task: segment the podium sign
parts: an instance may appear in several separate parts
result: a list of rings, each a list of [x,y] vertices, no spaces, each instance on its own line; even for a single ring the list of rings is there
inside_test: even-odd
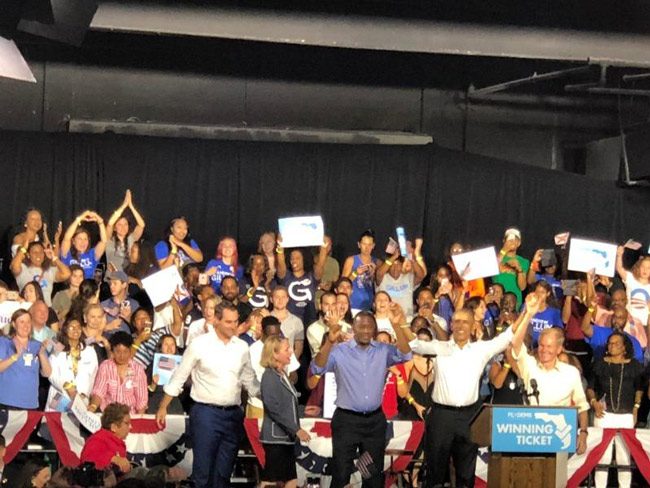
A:
[[[577,423],[577,412],[576,408],[546,407],[511,407],[494,405],[492,409],[491,447],[493,452],[534,453],[555,453],[564,452],[571,453],[576,451]]]

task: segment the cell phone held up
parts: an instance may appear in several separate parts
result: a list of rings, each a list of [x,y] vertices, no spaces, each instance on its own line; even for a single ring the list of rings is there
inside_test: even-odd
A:
[[[579,280],[561,280],[561,287],[565,296],[578,296],[578,286]]]

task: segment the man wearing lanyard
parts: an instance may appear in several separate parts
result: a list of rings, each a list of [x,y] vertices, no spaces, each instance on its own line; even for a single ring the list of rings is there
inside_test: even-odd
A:
[[[470,439],[470,423],[479,406],[479,382],[489,360],[495,355],[504,351],[513,338],[513,333],[520,327],[527,328],[531,317],[537,312],[539,304],[536,294],[530,294],[526,301],[526,310],[512,327],[493,339],[487,341],[469,342],[475,314],[469,309],[462,309],[455,312],[452,317],[452,338],[448,341],[419,341],[409,329],[399,327],[398,334],[412,340],[409,344],[411,351],[423,355],[435,355],[434,361],[435,381],[432,395],[433,407],[426,419],[427,443],[424,448],[427,468],[425,487],[442,487],[445,482],[450,456],[453,460],[456,474],[456,487],[474,487],[476,460],[478,448]]]
[[[405,335],[398,335],[398,347],[373,341],[378,327],[371,312],[358,312],[353,323],[353,339],[338,344],[341,333],[340,323],[330,325],[328,337],[315,358],[314,374],[321,375],[328,371],[334,372],[337,388],[336,409],[331,423],[333,451],[331,470],[332,474],[332,488],[340,488],[349,484],[351,475],[354,470],[353,461],[360,454],[369,453],[374,468],[369,469],[370,477],[363,482],[364,487],[382,488],[383,469],[387,423],[381,407],[388,367],[410,360],[408,344]],[[404,326],[408,327],[403,311],[396,302],[390,305],[390,320],[395,331]]]
[[[216,307],[216,324],[213,331],[202,335],[193,340],[184,353],[181,363],[164,389],[165,395],[156,414],[158,425],[163,426],[171,398],[179,395],[188,377],[192,377],[191,397],[196,402],[189,413],[194,450],[192,479],[196,488],[218,488],[229,486],[240,440],[243,434],[243,411],[240,404],[242,384],[250,396],[259,396],[260,388],[253,369],[247,344],[236,336],[238,324],[238,312],[236,306],[224,301]]]

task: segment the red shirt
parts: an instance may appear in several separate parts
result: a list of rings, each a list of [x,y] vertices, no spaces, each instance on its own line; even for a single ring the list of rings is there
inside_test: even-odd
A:
[[[116,454],[126,459],[126,446],[124,441],[118,437],[112,432],[106,429],[100,429],[87,440],[81,452],[80,459],[80,463],[90,462],[94,463],[97,469],[103,469],[111,466],[111,460]]]

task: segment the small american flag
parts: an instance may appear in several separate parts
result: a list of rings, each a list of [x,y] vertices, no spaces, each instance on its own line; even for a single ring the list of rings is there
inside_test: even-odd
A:
[[[159,369],[169,371],[173,371],[176,367],[177,363],[176,362],[173,358],[169,357],[161,356],[158,363]]]

